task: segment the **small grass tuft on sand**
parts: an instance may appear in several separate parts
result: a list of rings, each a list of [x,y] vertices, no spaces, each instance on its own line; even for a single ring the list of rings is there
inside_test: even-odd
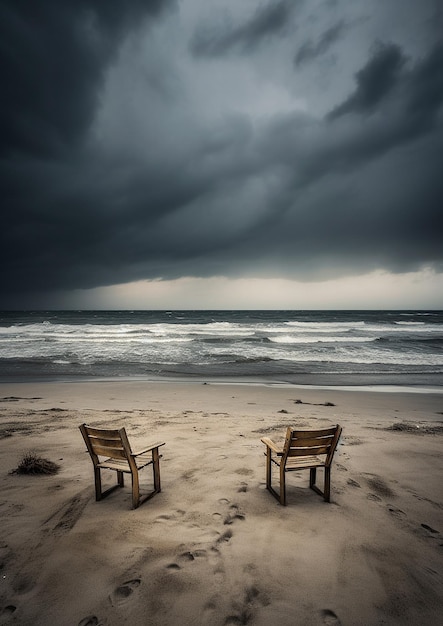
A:
[[[435,424],[427,423],[429,424],[405,423],[406,422],[401,423],[395,423],[390,426],[385,428],[385,430],[390,431],[395,431],[411,433],[418,434],[443,434],[443,425],[439,424]]]
[[[61,466],[51,461],[38,456],[36,452],[30,451],[24,454],[17,467],[10,473],[16,474],[41,475],[39,474],[50,475],[56,474],[59,470]]]

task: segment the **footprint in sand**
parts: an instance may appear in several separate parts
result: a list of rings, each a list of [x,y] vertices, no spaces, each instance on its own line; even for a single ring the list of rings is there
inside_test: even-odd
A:
[[[166,568],[170,570],[179,570],[181,569],[180,565],[174,562],[167,565]]]
[[[247,624],[253,620],[255,612],[257,608],[270,605],[267,596],[263,596],[257,586],[252,584],[244,587],[241,599],[233,601],[231,605],[233,610],[233,613],[227,616],[224,622],[225,625],[242,625]]]
[[[233,532],[230,528],[222,532],[212,528],[207,530],[200,536],[201,540],[198,544],[194,544],[185,549],[185,545],[181,546],[182,551],[178,553],[176,560],[167,564],[166,568],[171,571],[176,570],[180,570],[198,559],[207,560],[210,565],[213,569],[214,574],[220,576],[224,575],[224,569],[220,549],[222,545],[229,542],[233,536]],[[244,520],[245,516],[239,512],[239,507],[235,504],[231,504],[227,498],[222,498],[217,501],[225,511],[224,513],[217,511],[212,514],[214,520],[225,525],[231,525],[238,520]],[[161,522],[169,521],[173,516],[164,515],[159,517],[155,520]]]
[[[186,551],[180,554],[179,554],[178,558],[183,561],[194,561],[195,559],[195,558],[194,554],[190,551]]]
[[[198,549],[184,551],[177,556],[177,562],[169,563],[166,567],[171,570],[178,570],[187,564],[195,561],[199,559],[209,559],[211,562],[211,557],[215,549],[217,553],[220,552],[214,548],[210,548],[209,553],[207,549],[201,548],[196,548]]]
[[[0,613],[0,617],[1,623],[3,623],[10,618],[15,611],[16,611],[17,607],[11,604],[6,606],[2,609]]]
[[[325,609],[321,611],[322,620],[323,624],[325,624],[328,626],[341,626],[341,622],[337,615],[331,610],[327,609]]]
[[[392,506],[389,506],[388,509],[389,512],[393,515],[398,518],[401,518],[406,515],[405,512],[400,509],[397,508]]]
[[[232,538],[233,534],[231,530],[227,530],[217,538],[216,543],[217,544],[219,544],[227,542]]]
[[[154,521],[156,523],[169,523],[171,520],[174,521],[184,516],[186,512],[180,509],[178,509],[169,514],[165,514],[157,516]]]
[[[359,488],[361,487],[359,483],[356,481],[352,479],[348,479],[347,482],[348,485]]]
[[[371,493],[370,492],[367,496],[367,499],[373,501],[377,502],[381,502],[381,498],[375,494]]]
[[[116,589],[109,597],[112,605],[114,606],[123,604],[127,602],[131,597],[135,590],[139,587],[141,583],[140,579],[136,578],[131,580],[124,583]]]
[[[423,528],[429,532],[433,534],[439,534],[439,531],[434,529],[428,525],[423,523],[421,525],[422,529]]]
[[[239,513],[239,508],[237,504],[230,504],[230,500],[223,498],[218,501],[223,506],[228,506],[227,512],[224,515],[223,521],[224,525],[228,525],[232,524],[235,520],[245,520],[245,516],[240,512]],[[214,513],[213,516],[222,516],[218,513]]]
[[[251,620],[252,616],[251,612],[245,610],[240,613],[236,615],[232,615],[228,616],[224,622],[225,626],[238,625],[244,625],[248,624]]]
[[[235,520],[240,520],[244,521],[245,520],[245,516],[238,511],[238,506],[236,505],[231,505],[228,512],[223,521],[224,525],[228,525],[232,524]]]
[[[181,551],[177,556],[176,561],[165,565],[168,570],[179,570],[188,565],[193,563],[199,559],[206,560],[213,569],[214,574],[218,576],[223,576],[224,572],[223,562],[220,549],[222,545],[229,542],[233,536],[233,531],[229,528],[222,533],[214,529],[210,532],[206,542],[192,545],[189,549]],[[243,520],[244,516],[238,512],[238,505],[230,505],[228,498],[221,498],[218,503],[224,506],[228,505],[228,509],[227,513],[223,515],[219,512],[213,513],[213,518],[219,522],[229,525],[238,519]]]
[[[95,615],[89,615],[91,616],[87,616],[80,621],[78,625],[79,626],[101,626],[102,623],[99,620]]]
[[[254,471],[249,468],[245,467],[241,467],[234,470],[236,474],[246,476],[252,476],[254,473]]]
[[[370,474],[366,473],[365,476],[367,482],[372,491],[376,493],[379,497],[390,498],[395,497],[395,494],[381,477],[374,474]]]

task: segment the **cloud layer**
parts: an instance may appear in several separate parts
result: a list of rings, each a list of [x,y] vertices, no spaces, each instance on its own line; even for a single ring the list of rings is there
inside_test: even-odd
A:
[[[96,287],[138,280],[187,276],[270,276],[314,280],[380,270],[404,272],[430,267],[443,272],[442,218],[443,192],[440,158],[443,151],[443,45],[438,33],[442,18],[434,2],[350,2],[214,2],[210,10],[202,0],[138,2],[79,0],[35,3],[1,0],[2,132],[0,174],[2,204],[0,305],[7,306],[20,294]]]

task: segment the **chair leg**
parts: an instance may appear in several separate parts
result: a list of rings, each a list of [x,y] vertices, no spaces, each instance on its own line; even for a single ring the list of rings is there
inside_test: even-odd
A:
[[[266,462],[266,486],[268,490],[272,491],[272,476],[271,449],[267,447]]]
[[[328,472],[329,468],[324,468],[325,475],[324,477],[325,485],[323,491],[316,485],[317,472],[317,468],[310,468],[310,476],[309,485],[311,489],[321,496],[327,501],[329,501],[328,487],[327,487],[329,479],[328,476]]]
[[[101,477],[101,468],[94,466],[95,492],[97,502],[105,498],[109,495],[115,490],[124,486],[124,476],[123,472],[117,470],[117,483],[108,488],[103,491]]]
[[[96,497],[96,501],[100,501],[102,499],[102,495],[101,476],[100,469],[94,466],[95,491]]]
[[[139,483],[139,478],[138,471],[133,471],[132,474],[132,497],[133,509],[137,508],[139,505],[140,500]]]
[[[285,469],[282,463],[280,466],[280,504],[284,506],[286,506],[286,490],[285,473]]]
[[[310,478],[309,485],[311,489],[315,486],[316,480],[316,468],[315,467],[310,469]]]
[[[266,458],[266,487],[269,492],[281,503],[281,491],[279,494],[272,486],[272,458],[271,449],[267,447]]]
[[[331,468],[329,467],[325,467],[324,470],[324,500],[327,502],[331,501],[330,500],[330,482]]]
[[[160,472],[160,466],[159,461],[160,457],[159,455],[158,448],[155,448],[152,450],[153,468],[154,491],[157,493],[161,491]]]

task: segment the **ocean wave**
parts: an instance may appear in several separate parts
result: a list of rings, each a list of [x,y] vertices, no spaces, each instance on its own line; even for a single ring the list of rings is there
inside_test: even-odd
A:
[[[286,336],[272,337],[267,338],[271,343],[288,344],[305,344],[328,343],[341,343],[345,344],[362,343],[370,343],[376,341],[377,338],[371,337],[339,337],[335,336],[315,337],[299,337],[291,335],[284,335]]]
[[[284,360],[292,362],[309,363],[347,363],[357,365],[364,365],[369,364],[381,366],[406,366],[408,367],[425,366],[443,368],[443,355],[427,354],[415,354],[412,363],[410,354],[380,354],[368,352],[364,353],[358,352],[352,353],[346,351],[341,353],[337,352],[333,352],[321,355],[317,354],[300,352],[297,354],[291,354],[285,355]]]
[[[434,374],[443,371],[443,314],[435,314],[391,312],[181,312],[115,312],[0,313],[0,373],[4,376],[50,376],[141,375],[178,371],[183,375],[203,375],[207,373],[237,376],[250,372],[254,375],[284,376],[305,372],[345,371],[351,374],[392,372]]]
[[[285,324],[288,326],[303,329],[310,328],[318,330],[322,328],[329,329],[354,328],[360,328],[365,325],[365,321],[351,321],[341,322],[337,321],[331,322],[321,322],[311,321],[307,322],[303,321],[287,321]]]
[[[200,337],[196,340],[203,344],[212,344],[216,345],[217,344],[221,345],[226,344],[231,344],[235,342],[235,338],[231,337],[222,336],[218,337]]]
[[[249,357],[245,356],[243,357],[236,357],[233,361],[233,362],[238,363],[268,363],[276,360],[272,358],[264,356],[258,357]]]

